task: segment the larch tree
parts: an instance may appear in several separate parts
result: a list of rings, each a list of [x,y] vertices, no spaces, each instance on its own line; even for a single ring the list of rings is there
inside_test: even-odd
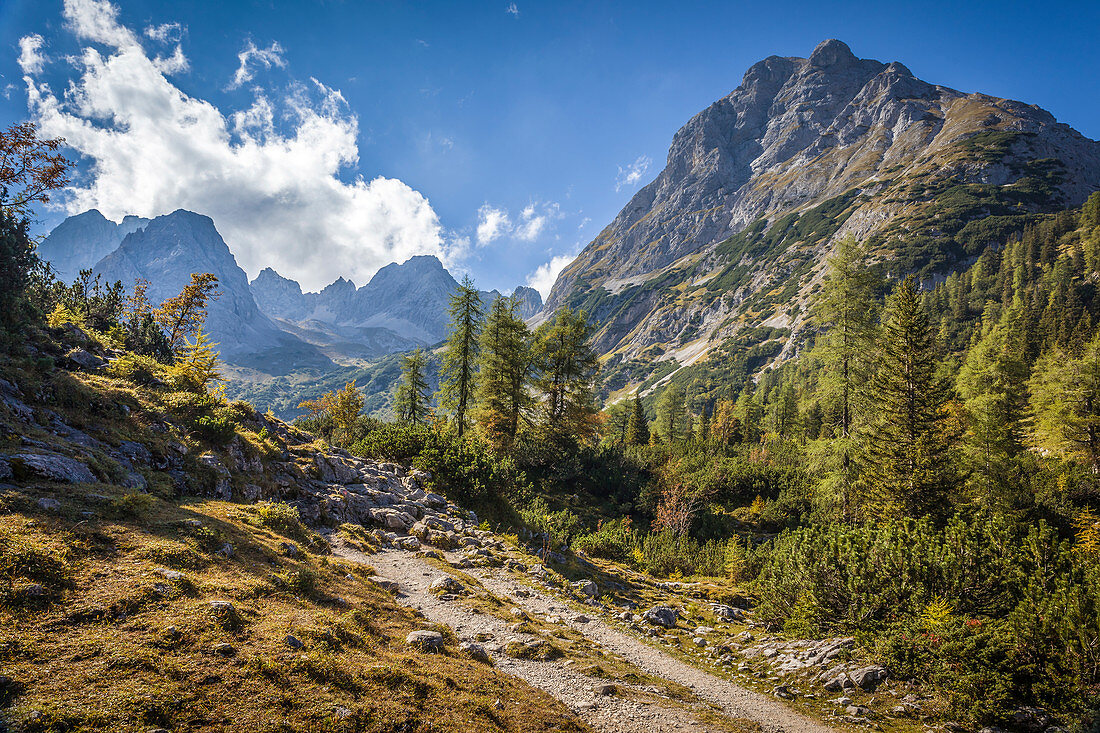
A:
[[[1079,357],[1074,358],[1061,349],[1055,348],[1043,355],[1036,364],[1029,382],[1031,422],[1029,440],[1035,447],[1084,463],[1095,473],[1100,473],[1100,333],[1087,343]]]
[[[165,301],[154,311],[154,318],[166,335],[169,345],[174,353],[178,353],[187,339],[197,337],[205,322],[209,302],[218,299],[218,279],[213,273],[192,273],[190,282],[183,288],[180,294]]]
[[[528,409],[532,402],[528,387],[531,364],[530,332],[523,320],[518,317],[516,301],[510,297],[499,297],[491,305],[480,339],[479,374],[477,419],[479,427],[487,439],[499,449],[510,446],[518,431],[522,414]]]
[[[429,390],[426,376],[427,358],[423,350],[418,348],[409,354],[404,355],[402,359],[402,379],[395,396],[395,411],[399,420],[408,423],[420,424],[425,421],[430,412],[430,403]]]
[[[686,396],[684,390],[676,384],[669,384],[662,393],[657,406],[657,430],[664,439],[670,443],[678,442],[684,437],[687,426]]]
[[[544,433],[559,441],[583,443],[594,434],[598,411],[595,404],[594,383],[600,364],[590,342],[592,329],[583,310],[575,312],[566,306],[557,311],[552,321],[542,325],[534,334],[534,362],[536,375],[533,384],[542,402],[541,425]]]
[[[448,311],[450,319],[449,332],[443,355],[441,373],[442,377],[438,396],[440,405],[452,415],[452,422],[460,438],[465,433],[476,394],[477,364],[479,353],[479,341],[484,319],[480,294],[469,277],[465,277],[451,297]]]

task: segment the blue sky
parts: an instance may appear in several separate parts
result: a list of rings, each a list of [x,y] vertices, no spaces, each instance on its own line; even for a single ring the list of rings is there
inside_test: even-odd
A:
[[[266,263],[314,288],[344,274],[360,284],[384,262],[423,252],[438,253],[454,271],[468,271],[482,287],[509,289],[536,276],[540,285],[593,237],[662,166],[672,134],[692,115],[736,87],[749,65],[771,54],[806,56],[822,38],[840,37],[861,57],[901,61],[927,81],[1035,103],[1093,139],[1100,137],[1100,3],[820,3],[774,1],[767,3],[398,2],[304,1],[0,0],[0,124],[37,116],[48,130],[80,141],[83,177],[65,203],[73,210],[94,203],[114,218],[130,210],[146,216],[182,207],[208,210],[251,276]],[[44,212],[44,227],[58,220],[61,212]],[[27,75],[37,100],[29,111]],[[77,96],[66,100],[63,91],[73,82]]]

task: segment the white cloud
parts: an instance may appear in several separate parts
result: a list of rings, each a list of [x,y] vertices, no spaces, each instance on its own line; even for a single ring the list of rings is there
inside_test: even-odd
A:
[[[180,45],[177,45],[172,55],[167,57],[156,57],[153,61],[154,66],[163,74],[172,74],[181,73],[189,70],[190,66],[188,60],[184,54]]]
[[[515,2],[512,2],[506,7],[505,12],[515,17],[519,17],[519,11],[517,6]]]
[[[505,210],[485,204],[478,210],[477,241],[479,246],[484,246],[512,230],[511,219]]]
[[[551,289],[561,271],[575,259],[577,255],[562,255],[554,257],[548,262],[541,265],[532,273],[527,276],[526,281],[527,285],[539,291],[544,301],[548,298]]]
[[[37,34],[32,34],[19,39],[20,54],[18,62],[24,74],[34,75],[42,72],[48,59],[41,50],[44,45],[44,40],[42,36]]]
[[[206,100],[187,95],[169,81],[156,59],[151,59],[132,32],[118,25],[116,9],[105,0],[65,0],[65,15],[76,35],[111,47],[104,51],[86,47],[64,95],[55,94],[47,84],[27,76],[29,108],[44,137],[65,136],[68,145],[86,158],[87,173],[60,198],[69,214],[95,208],[116,221],[128,213],[150,218],[183,208],[211,216],[243,268],[253,276],[266,265],[300,281],[305,289],[318,289],[342,275],[363,283],[381,266],[419,254],[434,254],[451,266],[469,244],[446,238],[428,199],[401,181],[382,177],[347,180],[346,171],[358,165],[358,122],[339,92],[318,82],[295,85],[288,94],[269,98],[259,90],[248,109],[224,112]]]
[[[545,203],[537,202],[529,204],[522,209],[518,217],[513,217],[504,209],[485,204],[478,210],[477,239],[479,247],[485,245],[503,236],[508,235],[522,241],[529,242],[534,241],[547,231],[554,220],[564,218],[557,203]]]
[[[138,46],[137,38],[131,30],[118,23],[118,8],[104,0],[65,0],[63,14],[67,22],[68,27],[72,29],[78,38],[112,46],[120,50]]]
[[[228,89],[233,90],[250,81],[254,78],[254,67],[263,66],[266,70],[275,67],[284,68],[286,64],[283,58],[284,50],[276,40],[267,48],[258,48],[250,38],[244,49],[238,54],[239,66]]]
[[[150,39],[164,43],[181,41],[184,29],[182,25],[176,22],[170,22],[155,26],[150,26],[145,29],[144,34]]]
[[[536,213],[535,205],[531,204],[526,207],[522,210],[519,224],[516,226],[515,233],[518,238],[525,241],[535,241],[546,227],[548,217],[547,213]]]
[[[615,190],[619,191],[624,187],[634,186],[639,182],[648,169],[652,161],[648,156],[642,155],[637,158],[634,162],[625,167],[620,166],[618,169],[618,174],[616,178]]]

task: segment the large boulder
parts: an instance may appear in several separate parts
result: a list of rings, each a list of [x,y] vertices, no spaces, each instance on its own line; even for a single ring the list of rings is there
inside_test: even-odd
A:
[[[410,646],[421,651],[432,652],[439,652],[443,650],[444,646],[444,641],[442,636],[439,632],[427,630],[420,630],[409,633],[406,638],[406,643]]]
[[[665,606],[656,606],[643,613],[642,618],[651,625],[661,626],[665,628],[673,628],[676,626],[678,615],[676,611],[669,607]]]
[[[596,583],[588,578],[583,580],[577,581],[572,584],[575,591],[583,595],[593,598],[598,597],[598,588]]]
[[[41,454],[24,453],[11,456],[10,460],[15,474],[19,476],[32,476],[51,481],[67,483],[96,483],[97,479],[88,466],[77,460],[53,453]]]
[[[77,347],[68,352],[65,358],[70,366],[86,371],[98,371],[107,366],[107,360],[90,352],[85,349]]]
[[[865,691],[874,691],[880,683],[886,679],[888,675],[887,671],[884,667],[874,665],[862,668],[850,673],[850,675],[855,684]]]

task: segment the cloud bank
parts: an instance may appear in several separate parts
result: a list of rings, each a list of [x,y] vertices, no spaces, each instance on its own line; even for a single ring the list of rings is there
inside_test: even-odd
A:
[[[85,43],[65,92],[59,95],[38,78],[47,62],[41,38],[28,35],[19,45],[30,111],[45,137],[65,136],[68,145],[87,159],[87,174],[63,196],[65,210],[72,214],[94,207],[116,222],[128,213],[151,218],[182,207],[211,216],[244,269],[253,275],[266,265],[300,281],[306,289],[317,289],[343,275],[363,284],[380,266],[419,254],[434,254],[450,265],[466,249],[466,242],[446,236],[428,199],[401,181],[382,177],[346,179],[358,162],[358,121],[339,92],[315,80],[275,93],[256,87],[248,107],[226,112],[177,88],[168,77],[188,70],[187,59],[179,45],[168,57],[151,56],[142,45],[141,35],[120,24],[116,7],[106,0],[64,0],[66,27]],[[286,64],[278,44],[259,49],[250,40],[238,59],[240,64],[230,84],[253,82],[259,71]],[[159,26],[143,35],[157,43],[172,42],[181,35],[176,27]]]

